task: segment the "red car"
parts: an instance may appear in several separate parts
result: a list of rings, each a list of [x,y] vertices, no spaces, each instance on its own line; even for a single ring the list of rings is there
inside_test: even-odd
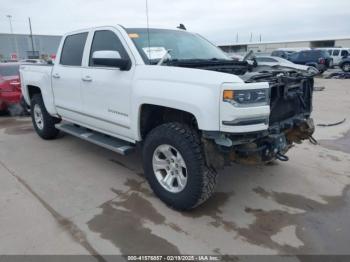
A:
[[[9,105],[16,104],[20,103],[21,97],[21,88],[19,72],[19,63],[0,63],[0,111],[3,111],[7,109]]]

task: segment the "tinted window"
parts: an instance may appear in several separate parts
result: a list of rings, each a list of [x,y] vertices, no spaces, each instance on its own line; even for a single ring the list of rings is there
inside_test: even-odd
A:
[[[323,51],[311,51],[308,53],[310,55],[306,57],[313,59],[318,59],[321,55]]]
[[[292,54],[288,57],[292,60],[297,60],[299,57],[299,53],[294,53]]]
[[[301,53],[300,51],[299,58],[299,59],[303,61],[311,58],[312,54],[311,52],[303,51]]]
[[[342,57],[350,55],[348,54],[350,53],[346,50],[343,50],[342,49],[341,54]]]
[[[19,75],[19,65],[12,65],[8,66],[0,66],[0,76],[14,76]]]
[[[115,33],[111,31],[105,30],[101,30],[103,31],[97,31],[95,32],[91,48],[89,61],[89,65],[92,66],[100,66],[98,65],[94,65],[92,59],[93,52],[98,51],[105,50],[114,51],[118,51],[121,57],[121,58],[128,59],[128,56],[121,42]]]
[[[314,60],[319,59],[321,57],[325,57],[323,58],[329,57],[329,55],[327,51],[319,50],[310,50],[312,51],[307,51],[301,52],[305,54],[304,57],[307,60],[311,59]]]
[[[64,65],[77,66],[81,66],[83,54],[84,49],[86,40],[88,33],[78,33],[80,34],[76,34],[68,36],[67,36],[64,43],[60,61],[60,64]]]
[[[340,52],[340,50],[334,50],[332,55],[334,56],[338,56]]]

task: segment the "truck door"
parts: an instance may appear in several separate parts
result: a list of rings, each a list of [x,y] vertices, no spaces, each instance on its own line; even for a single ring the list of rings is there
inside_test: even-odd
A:
[[[82,71],[82,92],[83,108],[85,115],[89,117],[86,120],[88,125],[122,138],[131,137],[130,126],[130,104],[131,84],[134,70],[134,66],[131,60],[131,54],[128,50],[119,31],[112,29],[100,29],[90,33],[93,34],[91,41],[91,47],[89,52],[87,64]],[[94,64],[93,55],[95,51],[117,51],[122,59],[130,59],[131,68],[127,70],[122,70],[116,66],[106,65],[100,65]]]
[[[79,112],[82,110],[81,89],[81,79],[82,61],[85,44],[88,34],[86,31],[81,33],[73,34],[66,37],[62,46],[60,56],[53,67],[52,76],[52,88],[53,88],[55,104],[57,108],[57,112],[64,118],[68,120],[75,120],[80,118]]]

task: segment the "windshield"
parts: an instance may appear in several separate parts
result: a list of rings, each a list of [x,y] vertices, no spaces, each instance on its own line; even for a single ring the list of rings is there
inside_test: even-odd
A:
[[[0,75],[3,76],[15,76],[19,75],[19,65],[7,65],[5,66],[0,66]]]
[[[149,29],[149,38],[147,33],[147,29],[126,29],[129,35],[145,62],[153,64],[159,61],[166,53],[169,49],[169,54],[168,58],[172,60],[191,60],[195,59],[208,60],[232,60],[227,57],[223,51],[199,35],[184,31],[160,29]]]

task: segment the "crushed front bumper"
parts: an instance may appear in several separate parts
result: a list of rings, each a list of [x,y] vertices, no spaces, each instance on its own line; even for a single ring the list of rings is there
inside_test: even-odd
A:
[[[284,154],[292,147],[293,143],[301,143],[301,141],[311,137],[314,131],[314,127],[313,120],[310,118],[300,121],[300,119],[296,118],[297,119],[291,127],[279,132],[274,129],[267,130],[267,131],[244,134],[243,135],[205,132],[203,133],[202,140],[207,163],[210,166],[216,169],[219,169],[233,162],[245,164],[255,164],[266,163],[276,159],[283,161],[287,161],[288,157]]]

